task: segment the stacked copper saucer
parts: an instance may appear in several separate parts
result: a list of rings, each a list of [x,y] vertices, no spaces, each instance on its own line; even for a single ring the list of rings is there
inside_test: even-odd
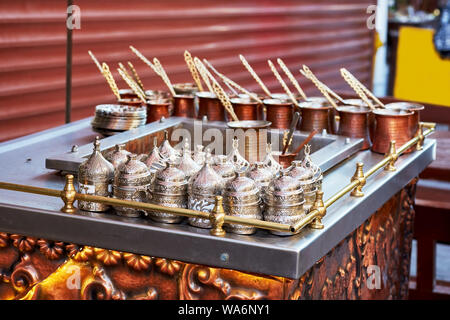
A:
[[[120,105],[107,104],[104,104],[96,106],[95,116],[91,124],[92,124],[93,130],[106,136],[114,135],[115,134],[142,126],[146,125],[147,113],[145,107],[136,107]]]

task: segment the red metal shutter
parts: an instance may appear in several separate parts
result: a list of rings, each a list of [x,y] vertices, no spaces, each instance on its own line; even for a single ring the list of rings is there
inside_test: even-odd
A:
[[[121,87],[126,87],[116,72],[118,62],[132,61],[141,77],[145,87],[151,89],[164,88],[162,81],[145,65],[132,54],[128,46],[133,45],[149,58],[159,57],[173,83],[191,81],[189,73],[183,58],[183,53],[186,48],[194,55],[207,58],[217,69],[248,88],[261,91],[240,63],[238,54],[244,54],[269,88],[276,92],[282,91],[267,65],[266,59],[281,57],[309,92],[312,88],[311,84],[300,77],[297,70],[303,64],[309,65],[314,72],[330,86],[337,89],[348,89],[339,76],[338,68],[345,66],[368,85],[371,81],[373,44],[372,31],[367,28],[366,22],[369,16],[365,10],[374,1],[364,0],[292,1],[280,0],[228,1],[224,2],[199,0],[146,1],[140,0],[74,0],[81,10],[81,30],[74,30],[72,118],[76,120],[92,115],[95,105],[114,101],[114,97],[86,52],[91,49],[99,60],[108,63]],[[0,2],[0,140],[7,140],[64,123],[65,81],[66,0],[16,0]]]

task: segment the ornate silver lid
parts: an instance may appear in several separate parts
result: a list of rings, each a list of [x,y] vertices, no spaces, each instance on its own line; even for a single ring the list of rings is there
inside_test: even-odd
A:
[[[310,156],[310,145],[307,144],[304,149],[304,152],[305,156],[302,162],[302,167],[309,171],[312,176],[313,181],[314,180],[320,180],[322,177],[322,171],[319,166],[316,165],[312,160]]]
[[[315,202],[317,188],[320,186],[321,181],[314,178],[314,174],[313,170],[309,167],[304,167],[302,161],[293,161],[291,167],[287,169],[288,171],[288,175],[300,182],[301,186],[302,186],[305,200],[305,206],[304,208],[307,212]]]
[[[267,192],[268,193],[275,196],[282,196],[287,197],[298,194],[303,192],[302,188],[299,181],[288,175],[286,170],[281,170],[279,175],[276,178],[272,180],[268,187]]]
[[[188,179],[193,176],[198,172],[199,172],[202,167],[198,164],[192,159],[188,141],[186,137],[183,150],[183,154],[178,165],[177,164],[177,168],[184,172],[187,178]]]
[[[145,162],[148,157],[148,155],[143,153],[144,154],[137,154],[136,160],[137,158],[137,160],[142,162],[145,163]]]
[[[87,160],[82,163],[79,167],[78,174],[78,180],[83,183],[103,181],[108,181],[112,179],[114,175],[114,166],[103,157],[100,150],[100,140],[98,136],[95,139],[93,152]]]
[[[124,149],[125,145],[126,144],[116,144],[113,150],[111,150],[105,154],[105,159],[107,160],[112,164],[113,164],[114,168],[118,168],[121,164],[127,161],[127,156],[131,153]]]
[[[288,175],[298,180],[305,181],[311,180],[313,178],[314,172],[308,168],[304,168],[302,161],[296,160],[291,162],[291,166],[292,167],[288,168]]]
[[[205,197],[209,197],[215,195],[220,195],[226,181],[212,168],[212,158],[210,154],[211,153],[207,153],[206,160],[204,165],[199,172],[195,174],[192,178],[192,185],[190,189],[190,193],[196,195]]]
[[[259,189],[255,181],[247,177],[245,171],[240,171],[236,173],[235,178],[231,181],[227,183],[225,189],[224,193],[225,197],[243,198],[252,197],[256,195],[259,199]]]
[[[281,170],[284,168],[274,159],[273,154],[272,147],[271,143],[268,143],[266,147],[266,155],[263,161],[264,164],[274,176]]]
[[[162,158],[160,154],[159,150],[157,146],[157,137],[154,137],[153,147],[152,150],[145,161],[146,166],[153,172],[157,172],[156,171],[164,168],[166,164],[165,163],[165,159]]]
[[[130,187],[143,186],[147,185],[151,183],[151,173],[147,167],[143,162],[137,160],[137,155],[133,154],[129,154],[126,162],[120,165],[116,171],[114,182],[114,187],[125,188]]]
[[[232,163],[234,166],[236,171],[237,170],[245,170],[249,168],[249,162],[240,154],[238,149],[239,145],[239,142],[237,138],[234,138],[232,144],[232,150],[227,156],[228,161]]]
[[[247,177],[245,171],[241,171],[236,174],[235,179],[227,183],[223,196],[224,200],[224,208],[226,211],[227,215],[255,219],[262,219],[261,208],[261,201],[259,193],[259,189],[255,181]],[[251,234],[255,232],[256,228],[247,226],[230,224],[226,224],[225,227],[227,231],[240,234]]]
[[[249,168],[251,169],[247,172],[247,176],[256,182],[256,183],[261,189],[265,189],[269,184],[273,178],[273,175],[271,171],[265,166],[263,162],[256,162]]]
[[[153,194],[172,196],[185,195],[187,191],[187,185],[188,181],[186,176],[184,172],[177,168],[173,157],[167,162],[167,166],[162,170],[157,172],[156,175],[153,188]]]
[[[227,156],[223,155],[217,155],[215,158],[215,164],[213,165],[213,169],[227,182],[233,180],[235,177],[235,169],[234,165],[230,162],[228,160]]]
[[[286,207],[290,207],[300,205],[304,203],[303,189],[301,185],[299,180],[293,178],[287,175],[287,170],[281,170],[279,174],[275,179],[271,181],[264,194],[264,203],[269,206]]]
[[[164,140],[160,146],[159,149],[160,156],[165,159],[169,159],[174,156],[176,157],[180,157],[180,155],[179,151],[178,151],[172,147],[169,141],[169,135],[167,130],[165,130],[164,133],[165,137]]]
[[[197,145],[194,152],[193,153],[193,159],[198,165],[203,166],[205,162],[206,157],[206,153],[203,150],[204,146],[202,145]]]

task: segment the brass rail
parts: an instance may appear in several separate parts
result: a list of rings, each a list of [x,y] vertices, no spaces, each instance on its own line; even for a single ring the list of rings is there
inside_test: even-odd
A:
[[[263,229],[297,234],[306,226],[316,229],[323,229],[322,219],[326,214],[327,208],[351,191],[351,196],[359,197],[363,196],[362,188],[366,183],[366,179],[383,167],[388,171],[395,171],[395,163],[399,156],[414,145],[417,145],[415,150],[421,150],[425,137],[432,133],[435,129],[435,123],[420,123],[420,129],[418,135],[396,150],[395,141],[391,141],[390,150],[384,159],[371,168],[364,175],[362,163],[357,163],[356,167],[356,171],[349,184],[330,198],[323,202],[323,191],[317,191],[316,200],[311,211],[304,218],[294,225],[276,223],[254,219],[249,219],[226,215],[223,208],[221,196],[216,196],[214,209],[210,214],[205,212],[198,211],[180,208],[171,208],[153,204],[77,193],[74,187],[72,175],[67,175],[64,190],[59,190],[29,186],[4,182],[0,182],[0,189],[3,189],[55,197],[59,197],[63,200],[65,205],[60,210],[66,213],[73,213],[77,210],[72,204],[77,200],[101,203],[116,206],[120,206],[143,210],[149,210],[167,212],[188,217],[195,217],[209,219],[214,227],[210,230],[211,235],[222,236],[226,233],[222,228],[223,223],[244,225]],[[424,133],[423,128],[428,128]]]
[[[351,195],[355,197],[363,197],[362,187],[366,184],[366,180],[372,175],[384,166],[386,171],[396,171],[395,163],[399,156],[411,147],[417,144],[416,150],[421,150],[423,145],[424,138],[430,134],[435,130],[435,123],[420,123],[420,127],[419,134],[397,150],[395,146],[395,141],[390,142],[390,150],[383,160],[378,163],[371,168],[364,174],[363,170],[363,163],[356,163],[356,171],[349,184],[324,202],[322,199],[323,193],[317,194],[317,199],[310,212],[307,216],[291,227],[291,232],[297,233],[307,225],[311,225],[311,227],[319,229],[323,228],[322,219],[326,213],[326,209],[349,192],[352,191]],[[424,133],[423,128],[428,128]]]
[[[4,182],[0,182],[0,189],[30,193],[54,197],[61,197],[66,205],[60,210],[66,213],[71,213],[75,212],[73,205],[74,201],[77,200],[101,203],[114,206],[120,206],[142,210],[148,210],[166,212],[188,217],[194,217],[208,219],[212,220],[214,225],[220,222],[215,221],[215,216],[218,212],[223,211],[222,202],[222,197],[216,196],[216,205],[212,214],[204,212],[181,208],[171,208],[148,203],[139,202],[84,194],[74,192],[73,179],[73,175],[67,175],[65,187],[63,191],[52,189],[29,186]],[[290,226],[286,224],[282,224],[254,219],[243,218],[225,215],[223,219],[223,223],[246,225],[263,229],[286,232],[290,232]]]

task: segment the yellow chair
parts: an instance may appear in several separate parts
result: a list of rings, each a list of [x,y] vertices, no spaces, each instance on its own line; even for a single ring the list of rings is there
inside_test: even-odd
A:
[[[399,31],[399,39],[397,55],[397,64],[394,94],[396,98],[446,106],[450,106],[450,59],[442,59],[439,55],[434,46],[433,41],[434,30],[410,27],[401,27]]]

